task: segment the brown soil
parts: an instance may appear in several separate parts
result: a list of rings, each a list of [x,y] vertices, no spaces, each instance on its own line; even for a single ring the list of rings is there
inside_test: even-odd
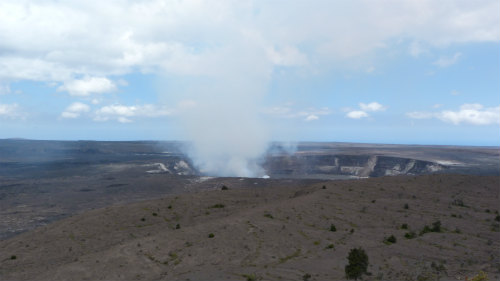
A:
[[[368,280],[463,280],[485,270],[491,281],[500,278],[500,234],[497,220],[499,204],[499,176],[427,175],[387,177],[348,181],[332,181],[299,187],[280,184],[264,188],[250,185],[246,188],[232,188],[241,182],[237,179],[223,179],[229,190],[212,190],[173,195],[160,199],[98,209],[68,218],[0,242],[0,280],[305,280],[305,274],[311,274],[310,280],[346,280],[344,271],[349,250],[361,246],[369,256]],[[436,220],[441,222],[441,232],[432,232],[418,235],[425,225],[431,226]],[[384,239],[393,234],[397,240],[394,244],[384,243]],[[405,234],[413,230],[417,236],[412,239],[405,238]],[[329,231],[332,224],[337,228],[335,232]],[[406,223],[409,229],[400,229]]]

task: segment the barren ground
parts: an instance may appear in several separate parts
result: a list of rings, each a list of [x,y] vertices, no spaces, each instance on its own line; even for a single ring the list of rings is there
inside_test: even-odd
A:
[[[75,215],[0,242],[0,280],[253,280],[304,280],[305,274],[311,274],[310,280],[344,280],[344,268],[349,250],[361,246],[368,254],[370,275],[363,278],[371,280],[463,280],[484,270],[493,281],[500,279],[500,237],[498,217],[500,181],[498,176],[441,175],[383,177],[348,181],[304,182],[298,184],[288,180],[275,180],[261,185],[262,180],[227,178],[214,178],[203,182],[204,187],[186,193],[169,195],[160,199],[106,207]],[[441,232],[432,232],[418,235],[425,225],[431,226],[436,220],[441,222]],[[394,244],[384,243],[384,239],[393,234],[397,240]],[[406,239],[405,234],[412,231],[416,232],[416,238]],[[332,224],[336,226],[336,232],[329,231]],[[230,190],[221,190],[222,185],[228,186]],[[402,229],[402,224],[407,224],[409,229]]]

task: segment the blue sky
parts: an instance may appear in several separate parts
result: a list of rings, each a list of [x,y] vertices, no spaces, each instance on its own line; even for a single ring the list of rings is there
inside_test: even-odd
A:
[[[127,1],[5,1],[0,2],[0,138],[126,140],[204,140],[214,146],[228,147],[224,141],[252,144],[242,145],[253,154],[262,149],[262,144],[272,140],[291,141],[335,141],[416,144],[500,145],[500,1],[432,1],[418,0],[396,1]]]

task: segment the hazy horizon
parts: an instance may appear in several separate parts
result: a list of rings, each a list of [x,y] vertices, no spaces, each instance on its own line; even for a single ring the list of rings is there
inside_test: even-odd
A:
[[[344,144],[375,145],[392,145],[399,146],[397,145],[408,146],[454,146],[475,147],[496,148],[500,148],[496,145],[482,145],[452,144],[414,143],[392,143],[370,142],[342,141],[325,141],[305,140],[301,140],[292,142],[288,141],[272,140],[268,143],[269,146],[273,144],[288,144],[295,145],[307,143]],[[57,141],[68,142],[86,142],[84,141],[93,142],[182,142],[187,143],[191,142],[190,140],[172,139],[122,139],[118,140],[102,139],[40,139],[26,138],[13,137],[9,138],[0,138],[0,140],[16,140],[39,141],[52,141],[59,142]]]

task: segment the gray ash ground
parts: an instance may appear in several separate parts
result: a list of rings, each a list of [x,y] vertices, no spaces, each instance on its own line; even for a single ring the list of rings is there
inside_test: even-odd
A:
[[[424,175],[386,177],[349,181],[329,181],[310,184],[292,185],[284,180],[264,186],[234,179],[210,179],[203,183],[221,188],[165,196],[159,199],[106,207],[70,217],[0,242],[0,280],[247,280],[252,276],[259,280],[302,280],[307,273],[312,276],[309,280],[344,280],[344,268],[349,250],[358,247],[364,248],[369,258],[369,280],[463,280],[484,270],[492,280],[498,280],[500,274],[499,261],[500,233],[497,219],[499,177],[493,176],[446,175]],[[431,229],[438,220],[441,224],[440,231],[420,234],[427,224]],[[385,240],[393,234],[397,243],[388,244]],[[411,232],[416,233],[413,239],[404,238]],[[336,232],[331,231],[331,224],[336,226]],[[224,184],[230,190],[221,190]]]

